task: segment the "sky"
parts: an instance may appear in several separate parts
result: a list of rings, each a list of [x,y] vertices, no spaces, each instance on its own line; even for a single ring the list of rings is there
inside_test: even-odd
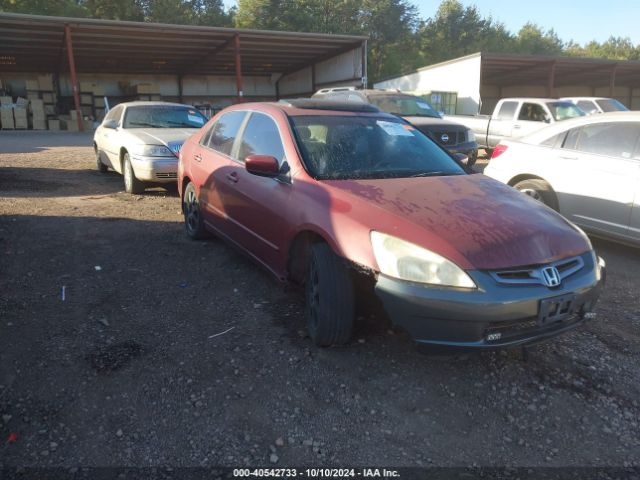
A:
[[[460,0],[464,6],[476,5],[483,16],[491,15],[494,19],[503,22],[509,30],[515,33],[528,21],[536,23],[544,29],[553,28],[563,41],[573,40],[581,44],[594,40],[601,42],[606,40],[611,36],[629,37],[634,44],[640,44],[640,29],[637,24],[640,17],[640,3],[636,0],[517,0]],[[423,18],[434,16],[441,0],[413,0]],[[229,7],[236,4],[236,0],[225,0],[225,5]]]

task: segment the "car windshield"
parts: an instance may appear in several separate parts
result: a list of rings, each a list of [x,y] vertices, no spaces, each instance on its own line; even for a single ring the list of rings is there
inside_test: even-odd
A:
[[[464,169],[443,150],[417,129],[398,118],[376,115],[359,116],[347,115],[320,115],[318,116],[295,116],[291,118],[294,134],[307,169],[312,176],[319,180],[340,179],[409,178],[407,177],[458,175],[465,174]]]
[[[603,112],[627,111],[629,111],[627,107],[617,100],[613,99],[600,99],[595,101],[599,105]]]
[[[569,119],[586,115],[584,111],[571,102],[557,101],[559,102],[547,102],[547,106],[552,114],[555,121],[561,121]]]
[[[401,116],[422,116],[436,118],[441,118],[439,114],[422,98],[404,95],[377,95],[369,97],[370,103],[383,111]]]
[[[123,128],[201,128],[207,121],[206,117],[194,108],[183,106],[140,106],[128,107],[126,111]]]

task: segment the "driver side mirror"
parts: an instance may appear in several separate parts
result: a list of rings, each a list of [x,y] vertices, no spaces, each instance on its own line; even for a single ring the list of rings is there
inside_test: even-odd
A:
[[[118,122],[115,120],[107,120],[101,125],[105,128],[113,129],[117,129],[118,127]]]
[[[277,159],[275,157],[266,155],[250,155],[245,158],[245,169],[251,174],[264,177],[277,177],[280,173],[280,166]]]

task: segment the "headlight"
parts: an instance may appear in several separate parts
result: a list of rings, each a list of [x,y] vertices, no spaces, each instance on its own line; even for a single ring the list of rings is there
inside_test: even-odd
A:
[[[381,273],[399,279],[422,283],[464,288],[477,288],[474,282],[466,272],[449,260],[433,252],[400,239],[372,230],[371,237],[373,251]]]
[[[132,153],[143,156],[158,157],[175,157],[174,153],[167,147],[163,145],[137,145],[132,149]]]
[[[476,141],[476,138],[474,133],[472,130],[468,130],[467,133],[467,141],[469,142]]]

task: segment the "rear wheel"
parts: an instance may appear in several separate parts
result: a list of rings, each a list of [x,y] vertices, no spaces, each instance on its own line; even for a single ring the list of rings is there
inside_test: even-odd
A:
[[[521,192],[537,200],[551,208],[557,211],[558,209],[558,201],[555,193],[550,185],[546,181],[539,179],[528,179],[519,182],[514,185],[515,188]]]
[[[199,201],[196,190],[193,184],[190,183],[186,186],[183,198],[183,210],[185,225],[185,230],[188,237],[194,240],[202,239],[207,235],[200,209]]]
[[[128,153],[125,153],[123,157],[123,173],[125,189],[126,192],[132,194],[140,194],[144,192],[144,183],[136,178],[135,174],[132,167],[129,155]]]
[[[312,246],[308,265],[305,285],[306,307],[306,315],[309,335],[317,346],[326,346],[344,344],[350,340],[353,327],[355,312],[355,299],[353,282],[343,259],[337,256],[327,244],[319,243]]]

